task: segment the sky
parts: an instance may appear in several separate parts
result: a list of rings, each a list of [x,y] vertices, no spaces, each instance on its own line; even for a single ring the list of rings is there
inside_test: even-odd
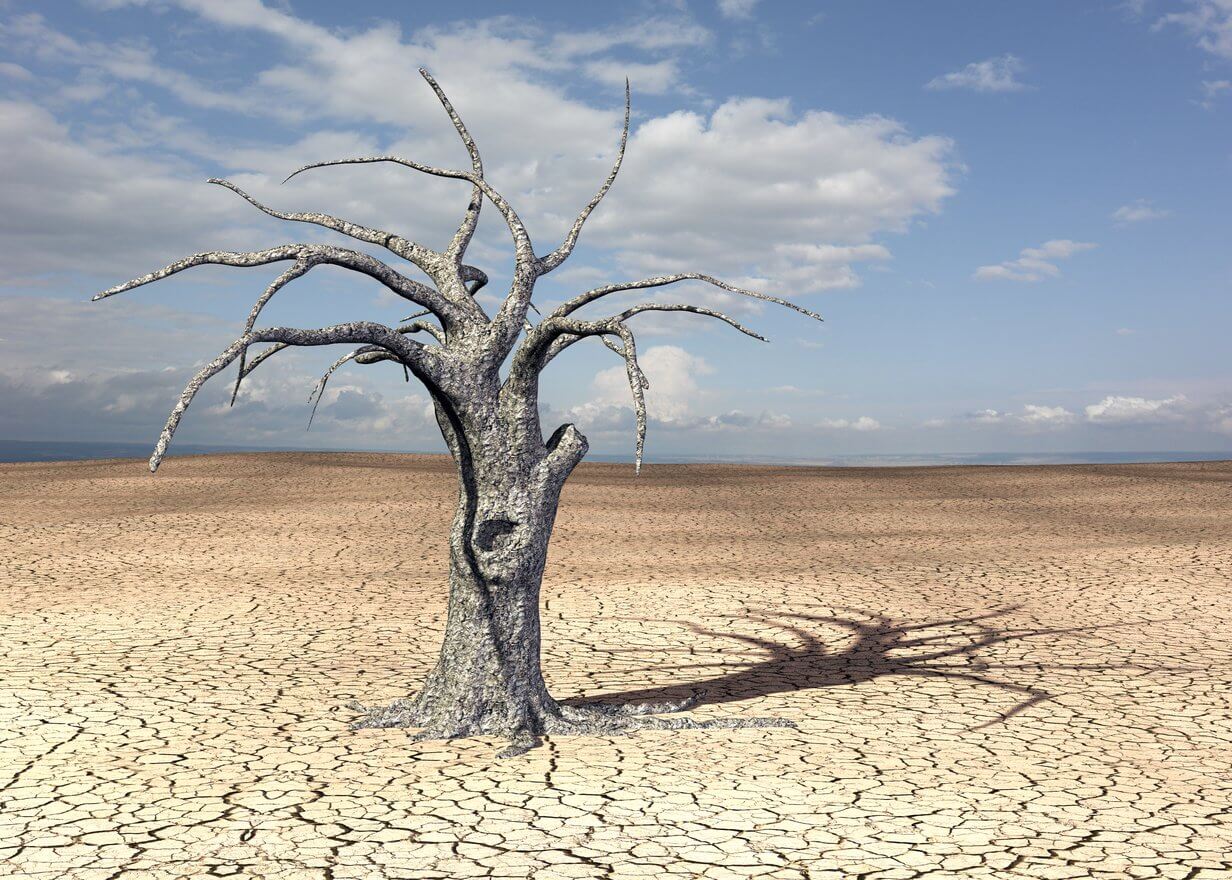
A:
[[[466,207],[469,187],[381,164],[324,169],[279,183],[306,162],[386,153],[461,168],[467,154],[417,68],[428,67],[452,100],[483,153],[487,178],[520,212],[540,253],[552,250],[607,174],[619,142],[625,77],[632,83],[632,123],[625,166],[567,264],[540,282],[535,301],[542,308],[599,285],[671,272],[704,272],[820,311],[825,323],[693,283],[656,291],[653,299],[717,307],[770,338],[767,345],[694,314],[649,314],[631,320],[650,385],[647,455],[818,457],[841,454],[1232,450],[1232,224],[1232,0],[931,0],[451,3],[279,0],[0,0],[0,440],[154,441],[187,379],[240,334],[253,301],[282,268],[201,267],[96,303],[92,294],[198,251],[259,249],[302,240],[366,247],[317,227],[271,219],[208,178],[224,177],[280,211],[323,211],[443,248]],[[425,392],[388,364],[346,366],[332,378],[309,432],[309,391],[342,349],[289,350],[255,372],[229,408],[230,370],[206,387],[176,433],[182,443],[444,451]],[[543,374],[544,429],[573,420],[599,453],[633,456],[634,416],[622,362],[602,345],[577,344]],[[399,321],[410,305],[369,280],[324,267],[287,286],[262,314],[267,324],[312,327],[353,320]],[[467,259],[492,277],[480,302],[497,308],[513,257],[502,221],[489,204]]]

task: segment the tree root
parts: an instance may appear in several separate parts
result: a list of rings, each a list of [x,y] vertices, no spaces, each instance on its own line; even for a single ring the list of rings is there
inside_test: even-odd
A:
[[[685,711],[698,703],[704,693],[698,693],[683,700],[658,703],[631,704],[625,706],[594,702],[571,705],[550,700],[548,704],[528,708],[521,723],[511,727],[502,724],[496,727],[477,721],[459,724],[456,720],[442,720],[423,717],[419,699],[398,700],[384,707],[366,707],[354,701],[347,706],[364,714],[351,724],[351,729],[420,728],[411,738],[412,742],[447,740],[477,736],[495,736],[509,739],[508,746],[497,754],[498,758],[514,757],[540,745],[542,736],[621,736],[644,730],[699,730],[765,728],[797,728],[795,721],[768,717],[697,719],[686,717],[654,717],[660,715]]]

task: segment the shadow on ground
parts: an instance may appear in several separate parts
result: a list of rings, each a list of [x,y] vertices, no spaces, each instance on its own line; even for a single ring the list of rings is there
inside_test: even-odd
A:
[[[752,614],[748,617],[784,632],[782,642],[762,635],[712,630],[690,622],[681,622],[696,634],[712,638],[736,640],[766,652],[765,660],[686,684],[629,690],[561,701],[569,704],[604,703],[616,706],[628,704],[670,702],[694,696],[693,706],[728,703],[807,689],[856,685],[886,676],[925,677],[996,688],[1017,696],[1017,703],[991,720],[972,726],[974,731],[1002,721],[1056,696],[1040,688],[1003,679],[1000,674],[1013,670],[1045,671],[1043,663],[994,663],[980,653],[988,648],[1024,639],[1082,633],[1128,625],[1120,623],[1068,628],[1000,628],[995,623],[1017,608],[1007,607],[976,615],[913,623],[897,622],[888,616],[845,609],[854,617],[800,613]],[[851,634],[842,650],[833,650],[820,633],[823,628],[836,628]],[[1121,668],[1127,664],[1079,664],[1059,666],[1049,663],[1047,669],[1098,671]],[[654,671],[693,671],[720,663],[699,663],[668,667],[656,665]]]

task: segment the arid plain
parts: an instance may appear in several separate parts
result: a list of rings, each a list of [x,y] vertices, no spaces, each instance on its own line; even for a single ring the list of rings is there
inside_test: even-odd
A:
[[[154,478],[139,460],[0,465],[0,875],[37,878],[627,878],[1211,878],[1232,878],[1232,463],[1000,468],[840,469],[651,465],[636,479],[631,465],[584,464],[566,487],[543,591],[544,671],[557,697],[645,701],[705,691],[695,717],[778,716],[799,728],[649,732],[616,738],[551,738],[524,756],[500,760],[495,740],[411,743],[407,730],[349,730],[356,708],[411,694],[433,660],[443,626],[446,540],[456,489],[447,458],[358,454],[270,454],[172,458]]]

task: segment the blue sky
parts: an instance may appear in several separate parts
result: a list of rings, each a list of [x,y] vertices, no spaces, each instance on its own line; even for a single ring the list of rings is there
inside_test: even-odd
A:
[[[416,67],[430,67],[468,123],[484,155],[490,181],[520,209],[541,252],[551,249],[606,173],[619,137],[623,78],[633,81],[633,123],[626,165],[568,265],[542,281],[538,301],[548,304],[599,284],[674,271],[701,271],[800,302],[827,317],[824,325],[697,286],[681,285],[678,300],[720,307],[771,338],[767,346],[690,315],[654,316],[635,328],[651,384],[648,454],[823,456],[840,453],[1232,449],[1232,370],[1227,353],[1232,281],[1232,0],[1141,0],[1137,2],[749,2],[349,4],[244,0],[106,0],[0,3],[0,162],[4,162],[0,246],[0,436],[10,439],[153,441],[186,379],[238,335],[252,301],[279,270],[206,267],[91,305],[90,294],[194,252],[332,239],[325,232],[268,218],[205,179],[223,175],[280,210],[321,210],[441,246],[466,205],[466,186],[378,166],[325,170],[278,185],[285,173],[309,161],[388,152],[453,166],[466,157]],[[339,372],[306,434],[307,392],[339,351],[294,352],[255,375],[233,410],[225,406],[226,377],[197,401],[177,436],[182,442],[443,450],[423,393],[386,364]],[[599,453],[632,453],[633,416],[621,363],[604,348],[577,345],[544,376],[545,421],[575,420]],[[311,326],[360,319],[394,322],[409,310],[374,285],[323,269],[284,291],[265,314],[271,323]],[[470,255],[499,289],[511,253],[490,210]]]

